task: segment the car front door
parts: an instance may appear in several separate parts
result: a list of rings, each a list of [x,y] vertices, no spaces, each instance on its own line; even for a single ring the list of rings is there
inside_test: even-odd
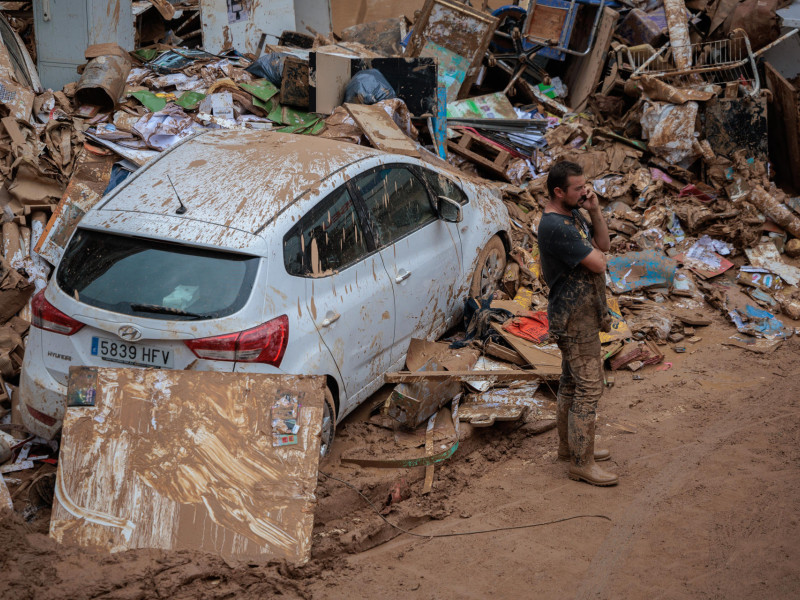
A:
[[[443,333],[454,306],[463,300],[456,295],[461,270],[460,257],[460,245],[456,226],[438,218],[426,185],[410,165],[395,164],[377,167],[360,175],[354,182],[355,189],[367,210],[369,224],[394,288],[395,306],[394,348],[391,359],[397,362],[407,351],[411,337],[431,339]]]
[[[287,273],[306,278],[306,313],[313,321],[322,341],[332,355],[339,369],[350,405],[366,386],[381,376],[389,368],[394,331],[394,304],[392,283],[369,235],[365,235],[348,188],[343,185],[323,199],[294,225],[284,237],[284,259]],[[348,412],[349,406],[340,406],[341,411]]]

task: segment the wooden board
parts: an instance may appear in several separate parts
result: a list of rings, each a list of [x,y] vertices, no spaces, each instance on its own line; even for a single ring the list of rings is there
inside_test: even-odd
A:
[[[73,367],[70,371],[67,410],[64,423],[50,533],[58,542],[115,551],[137,548],[194,549],[231,558],[254,560],[283,559],[305,563],[310,553],[324,395],[325,377],[209,372]],[[296,444],[279,445],[287,439],[274,424],[283,416],[274,407],[285,397],[298,403]]]
[[[421,156],[414,142],[397,126],[393,120],[382,108],[372,105],[364,105],[345,103],[344,107],[356,122],[375,148],[388,152],[396,153],[416,157]]]
[[[769,150],[770,158],[776,165],[778,179],[784,180],[792,185],[796,191],[800,191],[800,125],[800,91],[782,76],[775,67],[768,62],[764,62],[764,69],[766,77],[766,86],[772,93],[773,97],[770,103],[768,120],[769,132]]]
[[[584,108],[589,97],[594,91],[599,83],[606,62],[606,58],[613,36],[619,13],[606,7],[600,19],[593,49],[585,56],[572,58],[565,79],[569,92],[566,103],[575,113]]]
[[[543,350],[532,343],[503,330],[501,325],[495,323],[491,326],[526,360],[528,364],[535,368],[535,372],[540,375],[542,379],[549,380],[555,380],[560,378],[561,372],[561,354],[558,349],[552,350]]]

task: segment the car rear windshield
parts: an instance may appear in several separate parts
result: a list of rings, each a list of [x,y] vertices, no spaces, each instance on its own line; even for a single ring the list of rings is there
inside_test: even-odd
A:
[[[80,229],[71,240],[59,265],[56,280],[62,290],[85,304],[139,317],[174,320],[189,320],[217,318],[234,313],[244,305],[251,291],[259,259],[251,256],[219,251],[212,251],[152,240]]]

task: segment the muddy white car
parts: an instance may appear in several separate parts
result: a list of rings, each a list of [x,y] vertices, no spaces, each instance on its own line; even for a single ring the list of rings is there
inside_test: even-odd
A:
[[[58,433],[64,413],[68,369],[73,365],[325,375],[329,384],[322,447],[329,448],[336,424],[382,384],[383,373],[403,367],[410,337],[434,339],[458,321],[468,293],[481,294],[502,276],[509,229],[509,214],[493,190],[417,159],[324,139],[267,132],[235,132],[219,130],[201,134],[176,145],[126,181],[85,215],[69,243],[48,287],[32,299],[33,318],[21,380],[22,417],[29,430],[49,439]]]

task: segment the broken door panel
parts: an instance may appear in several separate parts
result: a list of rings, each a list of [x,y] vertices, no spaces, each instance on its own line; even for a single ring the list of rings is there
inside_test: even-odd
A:
[[[118,551],[135,548],[194,549],[229,558],[307,560],[310,553],[325,382],[325,377],[158,370],[72,367],[68,397],[76,400],[65,416],[50,534],[61,543]]]

